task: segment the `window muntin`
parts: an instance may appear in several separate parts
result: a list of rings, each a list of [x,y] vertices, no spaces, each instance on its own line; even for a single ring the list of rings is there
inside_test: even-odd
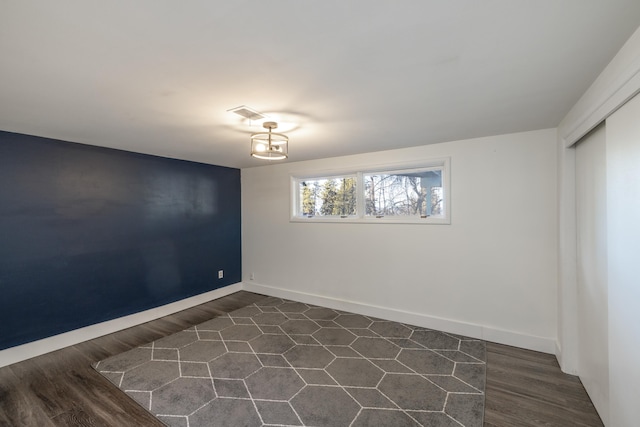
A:
[[[318,174],[303,176],[292,176],[292,210],[291,221],[314,222],[404,223],[450,224],[449,158],[435,160],[396,164],[394,168],[375,167],[341,173]]]

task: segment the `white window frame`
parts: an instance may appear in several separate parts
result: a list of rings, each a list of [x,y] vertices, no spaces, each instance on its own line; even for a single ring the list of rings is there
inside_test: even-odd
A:
[[[318,171],[310,173],[295,173],[290,176],[291,189],[290,194],[290,222],[323,223],[351,223],[384,224],[451,224],[450,158],[437,158],[390,164],[379,165],[361,166],[348,169]],[[443,214],[438,216],[428,216],[424,218],[413,216],[389,216],[377,217],[365,215],[364,175],[374,173],[397,174],[404,172],[416,172],[431,169],[442,169]],[[356,176],[357,201],[356,214],[345,217],[337,216],[304,216],[298,211],[300,206],[300,194],[299,187],[301,181],[309,180],[338,178]]]

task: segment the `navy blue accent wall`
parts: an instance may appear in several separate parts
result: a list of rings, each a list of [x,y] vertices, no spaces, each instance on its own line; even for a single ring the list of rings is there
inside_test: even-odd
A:
[[[148,309],[241,281],[241,227],[240,170],[152,156],[0,131],[0,349],[6,348]],[[224,279],[217,279],[217,270],[224,270]]]

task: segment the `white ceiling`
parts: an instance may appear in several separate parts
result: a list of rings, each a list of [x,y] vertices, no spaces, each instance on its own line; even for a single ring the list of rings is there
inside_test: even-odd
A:
[[[244,104],[253,108],[290,127],[290,161],[304,160],[434,143],[483,136],[555,127],[640,24],[640,0],[249,0],[241,1],[187,0],[83,0],[4,0],[0,5],[0,129],[232,167],[252,167],[266,163],[249,157],[249,134],[262,129],[259,122],[247,123],[227,110]]]

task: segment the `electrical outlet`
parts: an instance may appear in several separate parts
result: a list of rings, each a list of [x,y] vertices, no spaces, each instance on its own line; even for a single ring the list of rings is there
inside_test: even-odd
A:
[[[251,273],[250,274],[250,280],[254,280],[255,277],[253,272]]]
[[[218,273],[218,279],[222,279],[224,277],[223,270],[219,270]]]

